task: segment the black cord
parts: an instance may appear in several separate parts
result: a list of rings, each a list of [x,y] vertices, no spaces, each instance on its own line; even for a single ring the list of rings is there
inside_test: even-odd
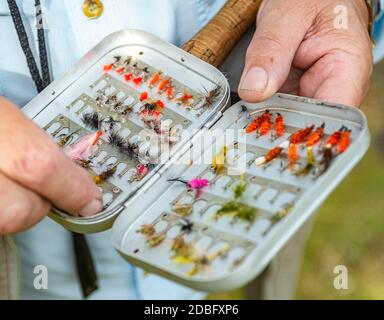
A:
[[[40,92],[44,89],[44,85],[43,81],[41,77],[29,43],[28,37],[21,17],[19,9],[15,0],[7,0],[12,19],[19,39],[20,44],[25,56],[28,66],[32,78],[35,83],[37,91]]]
[[[49,65],[47,52],[46,48],[45,35],[43,21],[43,17],[42,13],[40,0],[35,0],[36,14],[36,20],[38,37],[39,49],[40,62],[41,66],[42,79],[44,87],[48,86],[50,84],[51,80],[49,70]]]
[[[25,56],[29,70],[38,92],[41,92],[44,88],[50,84],[51,80],[49,70],[49,66],[45,40],[45,34],[43,24],[41,5],[40,0],[35,0],[36,18],[40,60],[41,76],[35,59],[33,55],[19,9],[15,0],[7,0],[12,19],[18,36],[20,44]],[[83,297],[86,298],[94,291],[98,288],[98,278],[91,252],[87,243],[85,236],[81,234],[72,233],[75,258],[77,272],[82,289]]]

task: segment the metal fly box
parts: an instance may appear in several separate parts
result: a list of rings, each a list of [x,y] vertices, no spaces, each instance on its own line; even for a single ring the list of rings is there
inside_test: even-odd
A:
[[[229,88],[226,79],[218,70],[183,51],[142,31],[123,31],[110,36],[93,50],[61,80],[55,82],[25,108],[25,112],[65,148],[74,145],[84,137],[97,131],[101,133],[94,150],[85,163],[93,165],[86,168],[94,178],[114,168],[109,178],[101,180],[100,187],[104,190],[106,209],[92,218],[74,218],[56,209],[49,215],[70,230],[86,233],[104,230],[112,226],[112,241],[115,248],[126,260],[151,272],[157,273],[193,288],[210,291],[226,290],[243,285],[257,276],[278,251],[310,216],[363,156],[369,146],[369,134],[365,116],[357,109],[279,93],[267,101],[257,104],[238,103],[224,111],[229,102]],[[164,150],[146,139],[148,131],[168,147]],[[128,155],[123,145],[130,146]],[[177,139],[170,139],[176,131]],[[158,123],[152,119],[160,116]]]
[[[93,176],[101,175],[110,169],[114,170],[114,177],[99,184],[104,191],[104,211],[95,216],[88,218],[78,218],[70,216],[57,209],[52,209],[51,217],[71,230],[82,233],[97,232],[110,228],[117,215],[125,209],[124,204],[139,190],[148,184],[150,180],[158,175],[159,170],[184,148],[197,129],[208,126],[229,103],[229,88],[225,77],[215,68],[178,48],[147,33],[133,30],[114,33],[105,39],[68,72],[66,76],[52,84],[22,110],[65,148],[80,138],[101,130],[102,134],[92,155],[92,162],[81,160],[79,164],[87,168]],[[160,130],[164,132],[161,136],[156,133]],[[154,118],[162,120],[154,122]]]

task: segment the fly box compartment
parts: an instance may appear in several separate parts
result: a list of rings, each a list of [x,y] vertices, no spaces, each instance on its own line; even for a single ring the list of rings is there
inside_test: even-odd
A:
[[[104,210],[93,217],[73,217],[57,209],[52,210],[49,216],[68,229],[80,233],[99,232],[112,227],[112,243],[125,260],[145,269],[199,290],[220,291],[239,287],[257,276],[278,251],[311,215],[363,156],[369,146],[369,133],[365,117],[358,109],[289,95],[277,94],[267,101],[257,104],[238,103],[224,111],[229,105],[229,85],[223,74],[212,66],[174,46],[142,31],[127,30],[109,36],[90,52],[61,79],[54,82],[24,108],[24,112],[49,134],[71,159],[85,168],[104,192]]]
[[[52,137],[76,163],[86,168],[103,191],[104,210],[95,216],[87,218],[81,217],[73,217],[57,209],[52,210],[51,217],[72,231],[83,233],[97,232],[109,228],[127,200],[139,190],[174,156],[180,151],[199,129],[213,121],[229,103],[229,88],[226,78],[215,68],[180,49],[145,32],[133,30],[117,32],[106,38],[83,58],[65,77],[53,83],[22,110]]]

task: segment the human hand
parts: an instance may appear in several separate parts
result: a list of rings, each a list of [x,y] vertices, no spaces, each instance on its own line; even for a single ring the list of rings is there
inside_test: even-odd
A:
[[[42,219],[52,205],[74,215],[89,216],[99,212],[102,208],[102,194],[85,170],[75,165],[45,133],[28,119],[25,115],[9,102],[0,97],[0,235],[11,234],[27,229]]]
[[[322,100],[335,103],[359,106],[368,90],[370,77],[372,72],[372,61],[371,44],[368,32],[369,15],[365,0],[264,0],[258,14],[256,31],[247,51],[245,66],[239,88],[239,94],[242,99],[251,102],[258,102],[268,98],[278,91]],[[344,18],[341,26],[337,24],[338,18]]]

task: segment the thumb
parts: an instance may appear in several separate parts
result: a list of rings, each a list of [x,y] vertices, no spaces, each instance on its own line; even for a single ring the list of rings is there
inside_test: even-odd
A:
[[[267,99],[279,90],[285,82],[289,74],[293,59],[298,48],[303,39],[310,24],[307,10],[294,5],[288,0],[274,1],[265,2],[265,6],[262,7],[258,19],[257,28],[253,38],[247,50],[245,65],[239,87],[239,96],[244,100],[250,102],[259,102]]]

